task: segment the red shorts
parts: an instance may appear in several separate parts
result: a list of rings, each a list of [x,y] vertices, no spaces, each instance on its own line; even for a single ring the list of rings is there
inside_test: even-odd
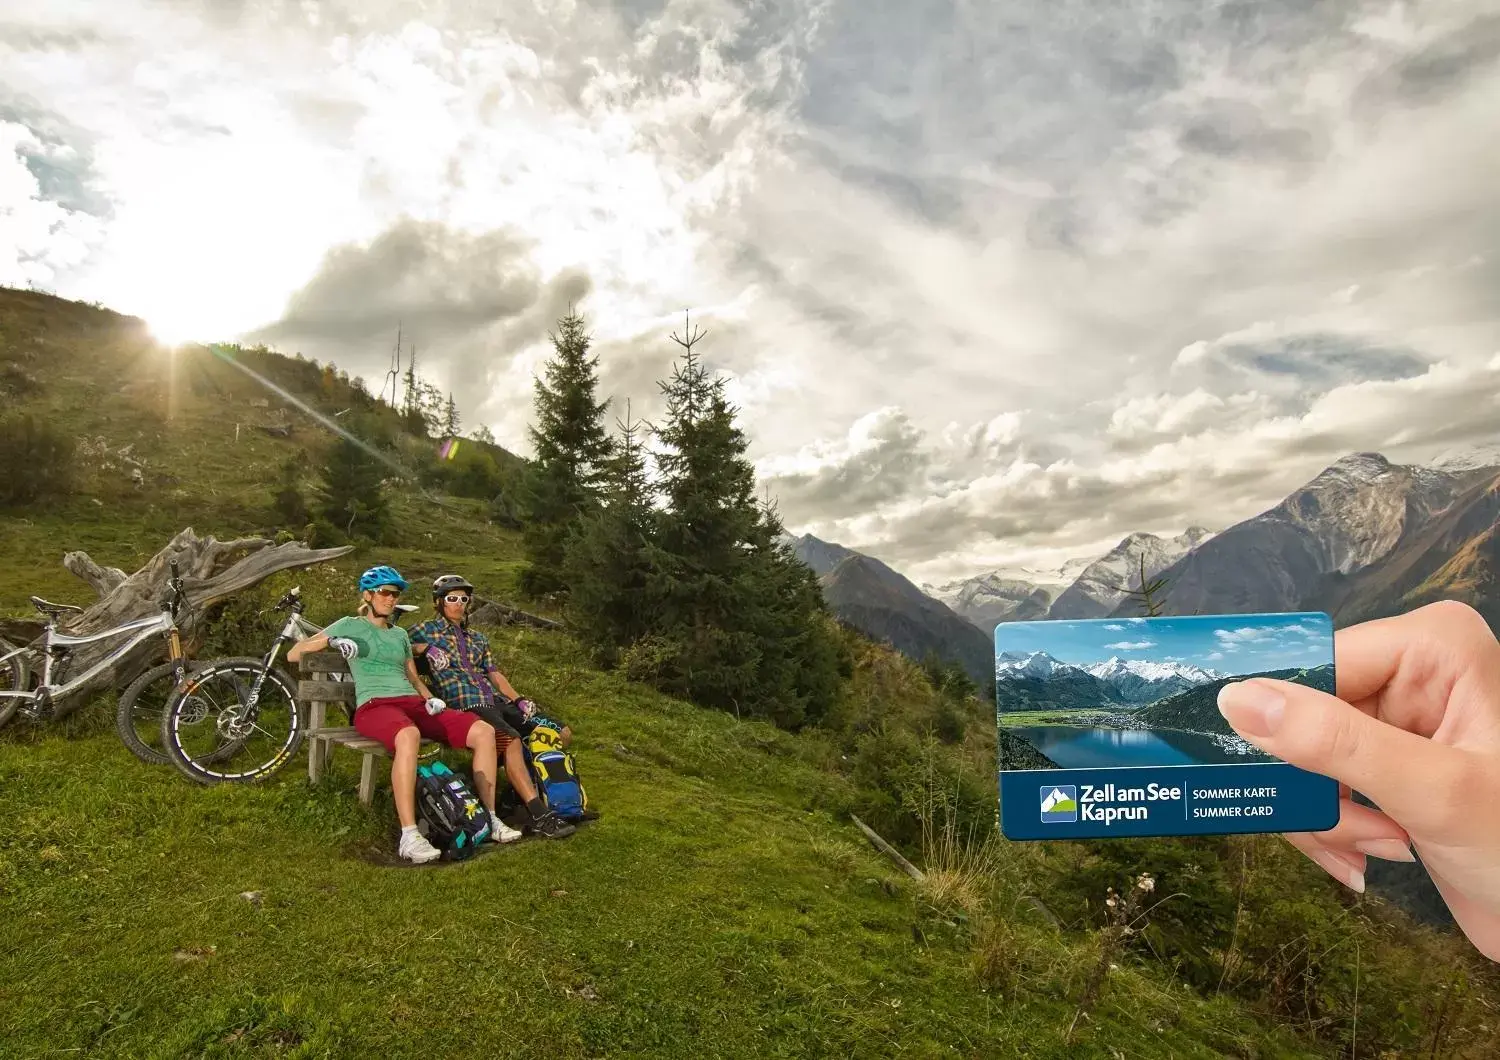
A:
[[[374,698],[358,708],[353,719],[355,729],[362,735],[381,743],[394,755],[396,734],[414,724],[425,738],[442,742],[455,749],[466,748],[470,727],[481,719],[475,714],[450,708],[435,715],[428,715],[424,699],[416,695]]]

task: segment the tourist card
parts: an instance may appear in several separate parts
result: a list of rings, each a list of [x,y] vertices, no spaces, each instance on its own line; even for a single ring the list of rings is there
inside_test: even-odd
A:
[[[1000,623],[995,630],[1000,816],[1003,834],[1014,840],[1320,831],[1333,828],[1339,817],[1339,791],[1335,780],[1303,770],[1263,752],[1237,736],[1217,708],[1217,694],[1225,684],[1259,675],[1297,682],[1331,693],[1335,688],[1332,622],[1321,612]]]

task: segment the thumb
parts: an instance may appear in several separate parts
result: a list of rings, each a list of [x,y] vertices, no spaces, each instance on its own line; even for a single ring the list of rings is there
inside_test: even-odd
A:
[[[1218,694],[1219,710],[1234,729],[1249,742],[1292,765],[1335,779],[1372,799],[1382,811],[1410,831],[1442,831],[1453,819],[1452,806],[1463,804],[1460,795],[1471,772],[1466,753],[1381,721],[1328,693],[1291,682],[1260,678],[1225,685]]]

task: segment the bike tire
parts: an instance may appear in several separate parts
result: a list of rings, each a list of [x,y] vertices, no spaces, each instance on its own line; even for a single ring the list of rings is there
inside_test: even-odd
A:
[[[0,691],[23,691],[25,673],[18,658],[11,658],[0,664]],[[22,700],[18,697],[6,696],[0,698],[0,729],[9,723],[19,710]],[[6,654],[17,649],[0,639],[0,654]]]
[[[198,784],[212,786],[222,782],[257,783],[273,775],[290,762],[303,742],[307,727],[296,699],[296,684],[283,668],[275,667],[266,672],[260,702],[265,707],[269,695],[281,698],[277,706],[285,708],[289,733],[269,750],[265,760],[245,767],[225,764],[249,743],[250,733],[225,732],[224,718],[215,721],[215,733],[225,741],[206,754],[184,746],[185,729],[200,722],[218,702],[214,696],[226,696],[232,689],[235,701],[228,709],[237,710],[243,706],[239,693],[264,669],[264,660],[247,657],[217,660],[202,667],[174,691],[162,717],[162,742],[165,755],[178,772]]]
[[[149,669],[129,685],[119,698],[116,714],[116,731],[121,741],[138,759],[149,764],[168,764],[169,758],[160,748],[161,719],[177,686],[179,666],[185,666],[184,674],[201,668],[201,664],[168,661]],[[155,746],[141,738],[138,722],[155,728]]]

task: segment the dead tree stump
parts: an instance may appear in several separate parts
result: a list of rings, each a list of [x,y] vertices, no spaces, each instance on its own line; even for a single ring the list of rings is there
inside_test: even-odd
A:
[[[309,566],[343,556],[353,548],[311,549],[299,541],[276,546],[262,537],[220,542],[211,536],[199,537],[191,527],[180,532],[142,568],[129,576],[117,568],[102,568],[83,551],[69,552],[62,564],[94,589],[101,599],[81,613],[66,616],[58,625],[61,632],[77,636],[101,632],[159,612],[166,598],[171,561],[177,561],[185,598],[177,619],[184,641],[191,642],[200,632],[207,610],[278,572]],[[61,718],[88,702],[93,695],[108,687],[121,687],[144,671],[162,653],[163,641],[150,637],[81,686],[54,701],[54,718]],[[69,673],[79,675],[98,663],[129,638],[120,637],[74,648]]]

